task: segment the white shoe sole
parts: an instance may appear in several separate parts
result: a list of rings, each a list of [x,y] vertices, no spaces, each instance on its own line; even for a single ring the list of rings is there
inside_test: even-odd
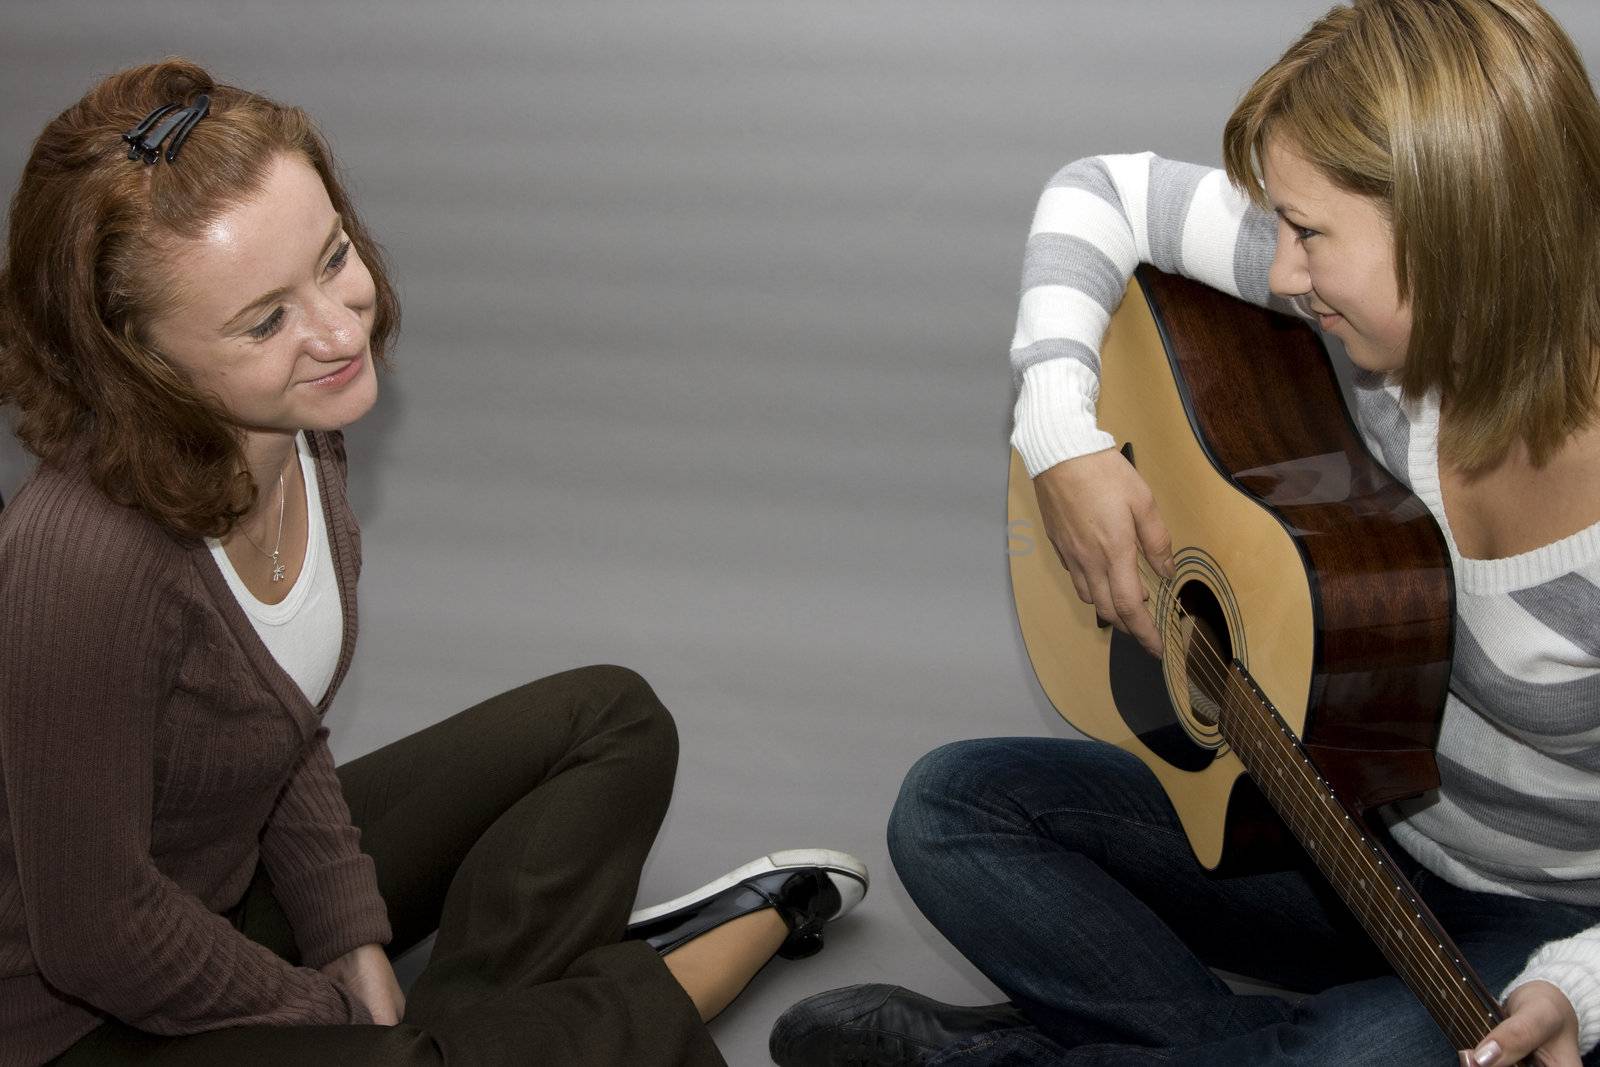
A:
[[[689,893],[669,901],[633,912],[627,921],[630,926],[649,922],[702,901],[751,877],[780,870],[813,867],[823,869],[839,892],[841,900],[840,910],[828,921],[844,916],[865,896],[869,882],[867,868],[860,860],[844,852],[824,849],[793,849],[776,851],[745,864],[731,872]]]

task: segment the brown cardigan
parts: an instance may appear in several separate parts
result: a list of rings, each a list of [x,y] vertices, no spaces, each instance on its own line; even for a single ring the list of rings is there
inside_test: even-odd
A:
[[[183,1034],[235,1025],[371,1022],[349,991],[314,969],[360,944],[388,942],[391,934],[371,859],[360,852],[321,721],[350,663],[355,640],[359,534],[345,494],[345,455],[339,434],[310,434],[343,610],[342,646],[335,677],[319,705],[313,706],[261,642],[202,541],[175,537],[139,512],[112,504],[79,469],[41,465],[0,515],[0,1066],[41,1064],[109,1017],[158,1034]],[[240,901],[260,859],[298,939],[305,966],[294,967],[238,932],[222,914]]]

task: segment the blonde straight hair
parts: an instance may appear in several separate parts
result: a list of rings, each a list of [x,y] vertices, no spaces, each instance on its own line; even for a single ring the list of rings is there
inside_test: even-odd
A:
[[[1223,155],[1230,180],[1267,208],[1261,166],[1266,140],[1274,137],[1320,169],[1336,186],[1378,200],[1393,224],[1398,291],[1412,306],[1413,328],[1399,382],[1410,399],[1438,386],[1450,409],[1439,446],[1446,459],[1469,472],[1494,466],[1521,440],[1538,466],[1595,417],[1600,386],[1600,106],[1573,43],[1535,0],[1357,0],[1320,18],[1246,93],[1226,124]]]

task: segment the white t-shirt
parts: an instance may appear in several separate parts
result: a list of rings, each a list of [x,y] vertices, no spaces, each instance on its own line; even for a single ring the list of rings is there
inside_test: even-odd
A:
[[[342,609],[314,463],[304,433],[296,434],[296,446],[306,492],[308,535],[304,566],[287,596],[277,604],[267,604],[256,598],[239,577],[218,539],[205,539],[229,587],[268,650],[287,674],[297,683],[312,705],[320,702],[334,676],[340,654],[343,631]]]

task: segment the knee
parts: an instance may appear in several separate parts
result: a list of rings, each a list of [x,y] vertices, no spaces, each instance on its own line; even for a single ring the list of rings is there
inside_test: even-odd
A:
[[[938,854],[953,835],[962,833],[963,812],[971,810],[962,798],[982,795],[993,747],[992,739],[951,742],[927,753],[914,764],[905,777],[888,821],[888,846],[892,862],[903,881],[909,882],[936,866]]]
[[[940,866],[947,866],[962,842],[969,842],[979,835],[1002,833],[1034,834],[1036,816],[1058,800],[1074,796],[1068,783],[1091,770],[1099,749],[1111,746],[1046,738],[995,737],[956,741],[932,750],[916,762],[905,777],[888,823],[888,848],[897,871],[906,882]]]
[[[382,1027],[381,1032],[374,1036],[363,1027],[362,1036],[371,1046],[370,1054],[374,1061],[401,1067],[430,1067],[446,1063],[446,1057],[436,1037],[423,1027],[410,1023],[402,1022],[395,1025]],[[361,1052],[367,1052],[368,1046],[364,1044]]]
[[[611,735],[629,752],[645,757],[656,765],[675,771],[679,747],[678,731],[673,717],[649,684],[639,673],[623,666],[604,664],[580,668],[572,673],[589,696],[598,718],[596,728]]]

